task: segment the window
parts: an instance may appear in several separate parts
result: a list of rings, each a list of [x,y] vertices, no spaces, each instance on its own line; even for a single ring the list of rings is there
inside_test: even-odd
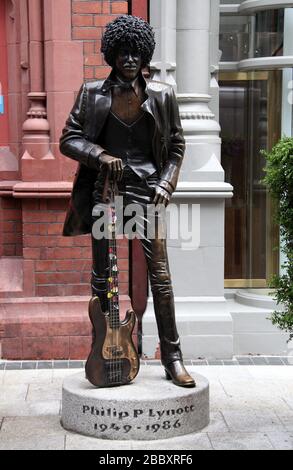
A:
[[[250,58],[269,57],[283,56],[284,26],[284,9],[260,11],[252,16],[244,16],[232,14],[222,14],[220,25],[220,49],[222,52],[221,62],[239,61]]]

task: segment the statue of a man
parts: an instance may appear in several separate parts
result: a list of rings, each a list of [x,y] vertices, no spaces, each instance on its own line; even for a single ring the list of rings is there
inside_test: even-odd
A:
[[[141,18],[129,15],[122,15],[107,25],[102,41],[101,51],[112,70],[107,79],[103,81],[83,83],[60,139],[61,153],[81,163],[74,182],[71,200],[64,225],[63,236],[71,236],[90,233],[96,220],[92,208],[101,201],[107,173],[116,183],[124,205],[136,203],[143,209],[144,216],[142,222],[148,222],[147,217],[149,205],[168,205],[176,185],[185,150],[185,145],[175,93],[169,84],[147,80],[143,76],[142,71],[151,61],[155,46],[154,32],[151,26]],[[147,263],[161,348],[161,360],[166,372],[166,378],[172,380],[175,385],[186,387],[194,387],[195,383],[184,367],[179,337],[176,326],[175,317],[174,299],[166,245],[166,237],[159,236],[149,237],[145,235],[140,238]],[[92,234],[93,264],[91,285],[93,295],[99,296],[103,312],[107,310],[107,296],[108,242],[107,238],[97,239]],[[159,218],[159,223],[164,225],[165,219]]]

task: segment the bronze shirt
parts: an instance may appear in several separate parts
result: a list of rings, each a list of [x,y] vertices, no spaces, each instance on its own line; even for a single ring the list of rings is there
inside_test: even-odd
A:
[[[126,84],[117,77],[112,84],[112,99],[111,110],[107,119],[100,137],[100,144],[105,150],[109,154],[122,159],[124,167],[129,166],[140,178],[144,178],[154,173],[157,169],[152,153],[152,141],[155,123],[152,116],[141,109],[141,106],[147,97],[145,93],[144,88],[138,77],[131,83]]]

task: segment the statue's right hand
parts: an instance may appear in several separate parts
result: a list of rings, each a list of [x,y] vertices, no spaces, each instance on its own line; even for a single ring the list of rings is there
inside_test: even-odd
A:
[[[109,175],[110,179],[118,181],[122,179],[123,171],[122,159],[106,154],[108,153],[103,152],[99,157],[99,162],[101,166],[106,167]]]

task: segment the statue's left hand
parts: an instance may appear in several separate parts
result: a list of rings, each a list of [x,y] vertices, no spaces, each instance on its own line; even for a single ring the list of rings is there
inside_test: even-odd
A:
[[[169,192],[163,188],[158,185],[155,188],[155,195],[153,201],[153,202],[155,205],[159,204],[163,204],[166,208],[168,204],[169,204],[171,196]]]

